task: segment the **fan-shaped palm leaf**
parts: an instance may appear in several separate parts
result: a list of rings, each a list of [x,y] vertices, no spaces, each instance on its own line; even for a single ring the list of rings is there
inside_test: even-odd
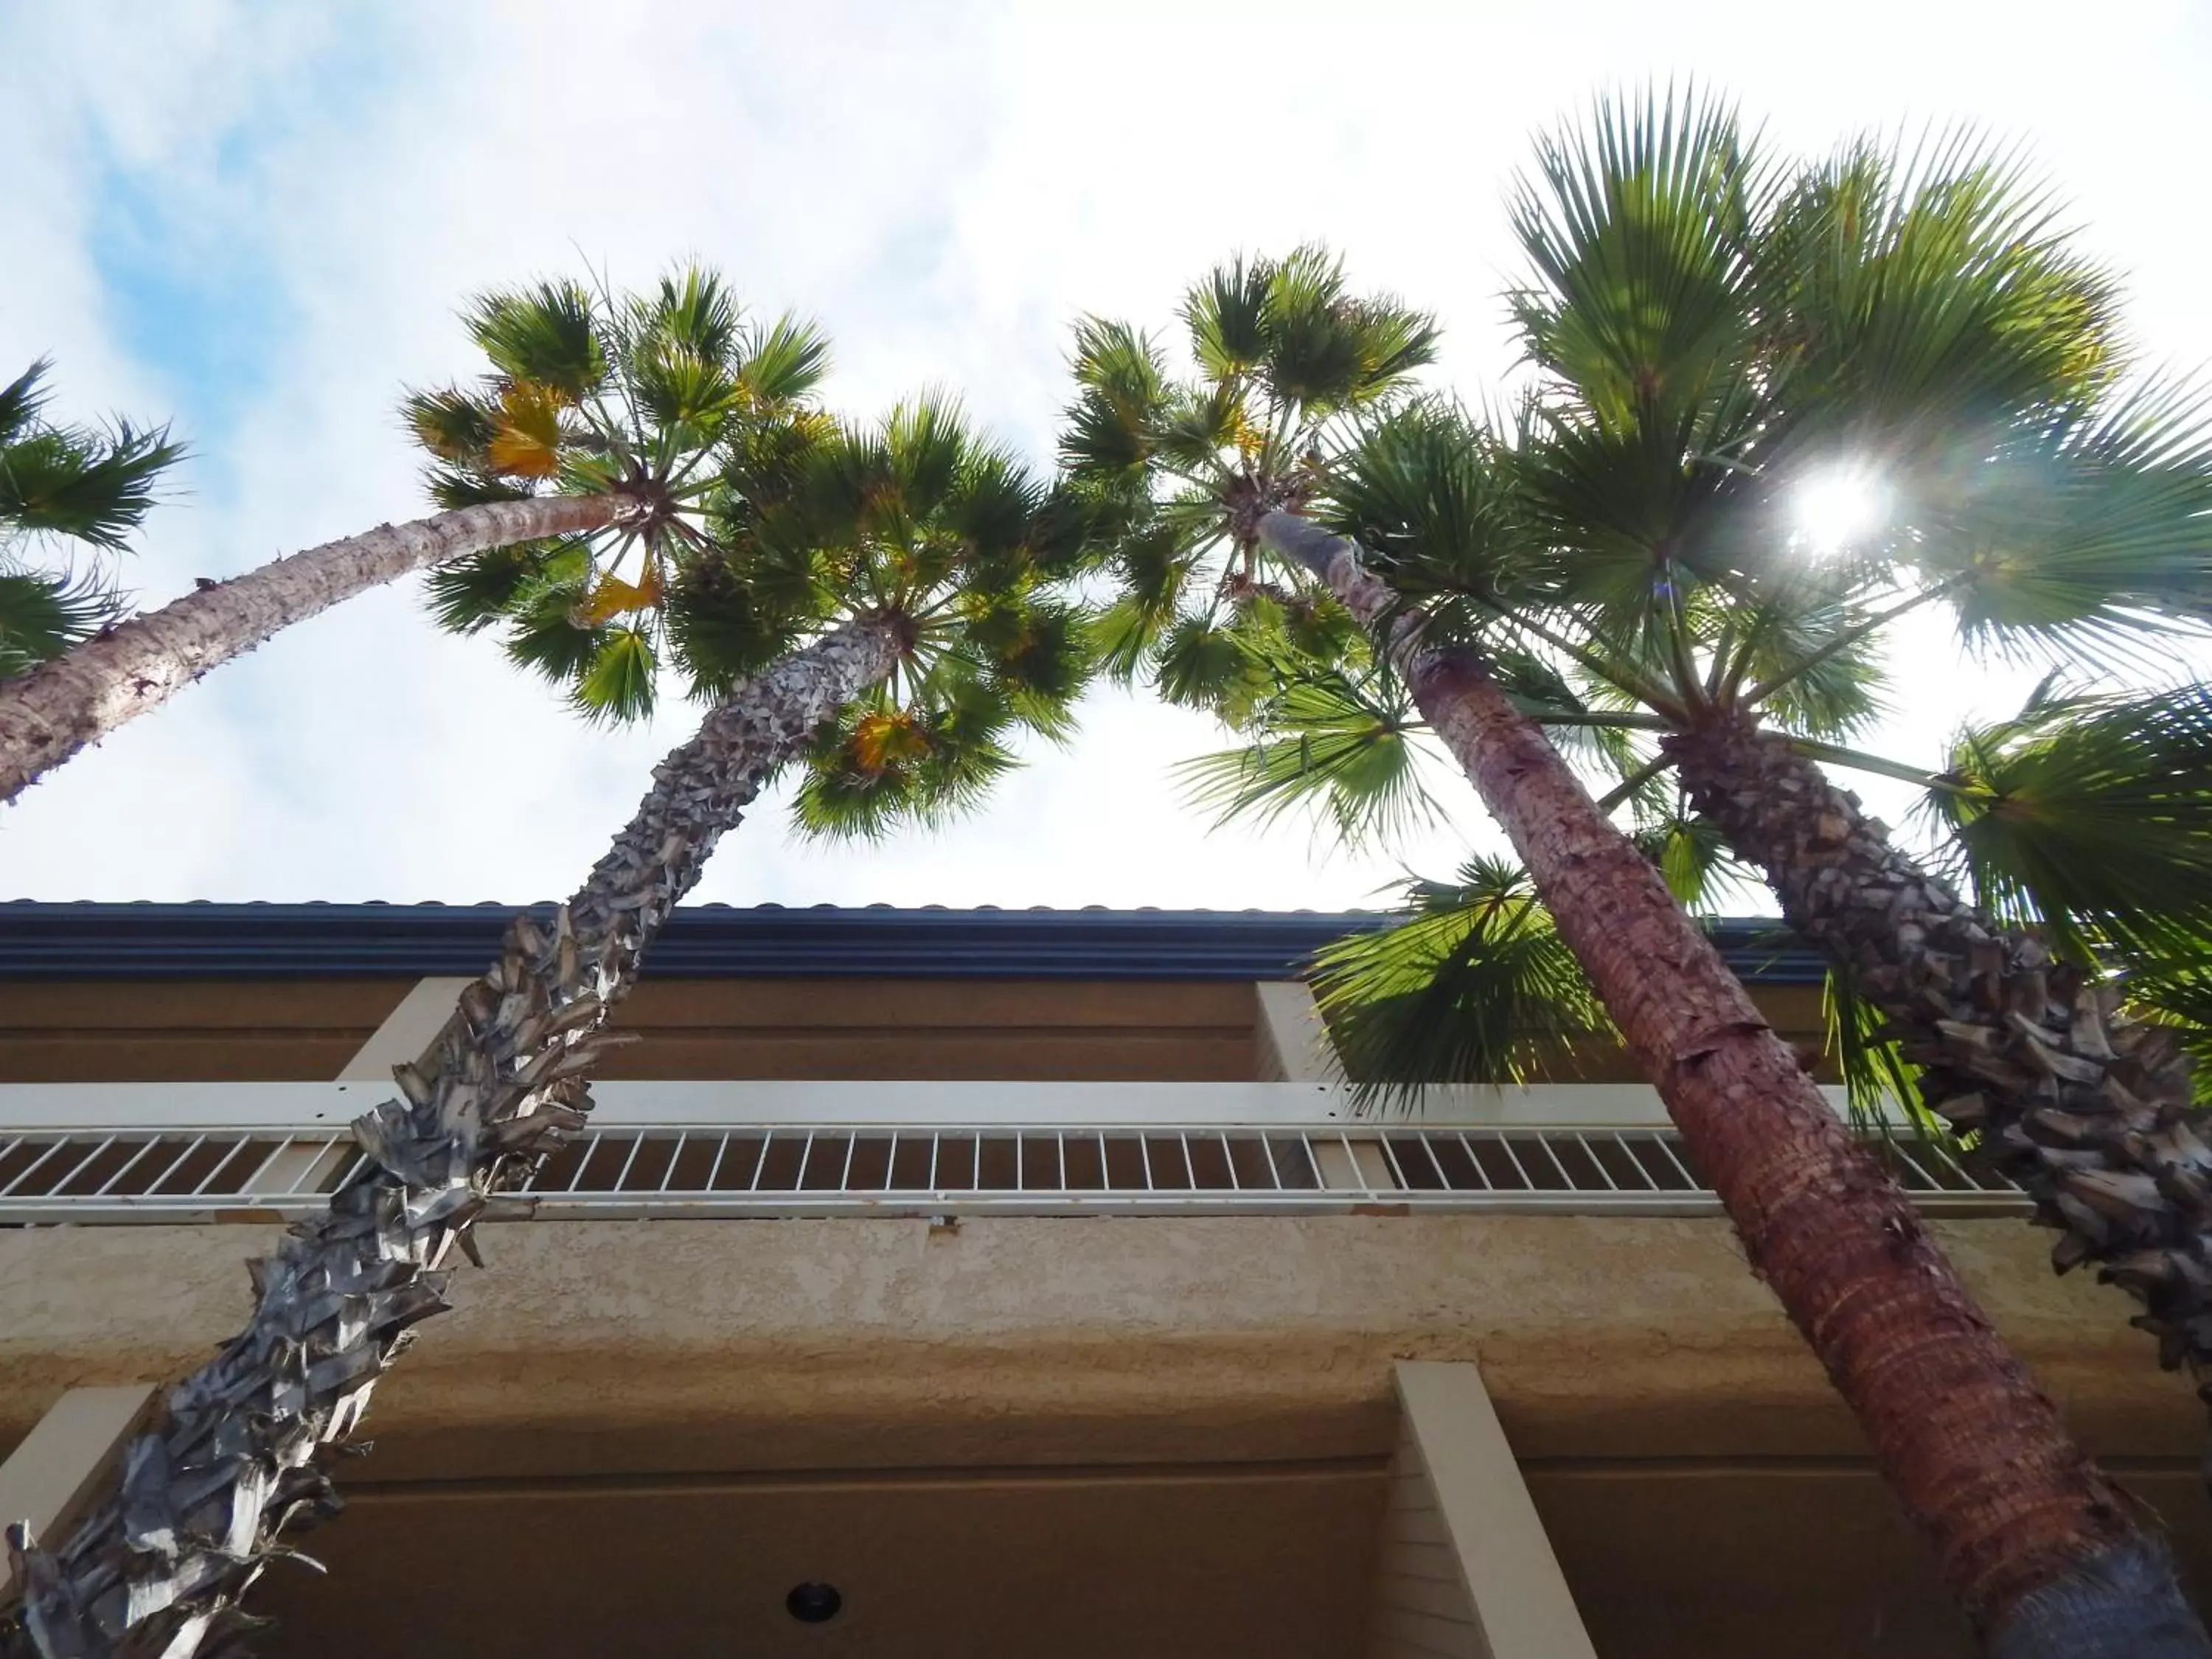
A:
[[[1356,1098],[1362,1104],[1415,1097],[1424,1085],[1522,1081],[1534,1069],[1566,1063],[1574,1042],[1611,1031],[1611,1024],[1522,870],[1504,862],[1476,858],[1449,884],[1414,881],[1406,890],[1409,918],[1383,930],[1346,937],[1317,953],[1312,978],[1316,994]]]

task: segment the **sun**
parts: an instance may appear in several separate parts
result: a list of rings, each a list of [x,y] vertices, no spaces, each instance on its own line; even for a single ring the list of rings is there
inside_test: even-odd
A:
[[[1868,538],[1887,521],[1891,506],[1889,491],[1877,475],[1864,467],[1837,465],[1804,477],[1790,491],[1790,516],[1801,544],[1815,554],[1832,554]]]

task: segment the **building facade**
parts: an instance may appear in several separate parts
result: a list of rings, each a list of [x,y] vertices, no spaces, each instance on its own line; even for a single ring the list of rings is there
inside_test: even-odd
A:
[[[259,1589],[273,1656],[846,1655],[860,1656],[1490,1655],[1495,1659],[1965,1655],[1971,1646],[1817,1366],[1756,1281],[1644,1085],[1609,1053],[1529,1087],[1434,1091],[1413,1114],[1358,1115],[1296,970],[1316,945],[1370,918],[1304,915],[701,908],[678,913],[629,1004],[589,1131],[535,1183],[532,1215],[482,1231],[485,1259],[376,1394],[372,1455],[340,1471],[349,1513],[302,1543],[330,1571],[276,1572]],[[355,1156],[345,1129],[443,1018],[459,983],[492,954],[502,914],[488,907],[0,905],[0,1505],[62,1526],[157,1381],[194,1364],[244,1314],[245,1260],[343,1176]],[[2196,1473],[2203,1420],[2189,1389],[2158,1373],[2117,1294],[2053,1277],[2015,1194],[1977,1184],[1936,1150],[1902,1145],[1897,1167],[2008,1340],[2106,1463],[2164,1518],[2193,1572],[2212,1568],[2212,1512]],[[1759,924],[1726,924],[1721,942],[1779,1029],[1818,1050],[1818,969]]]

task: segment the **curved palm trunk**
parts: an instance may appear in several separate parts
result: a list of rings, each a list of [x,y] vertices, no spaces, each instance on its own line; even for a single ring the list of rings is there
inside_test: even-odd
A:
[[[325,1461],[360,1421],[375,1382],[410,1339],[413,1324],[447,1308],[445,1267],[455,1248],[473,1257],[470,1231],[484,1216],[526,1211],[529,1200],[507,1195],[585,1121],[587,1074],[603,1047],[611,1009],[635,981],[641,954],[771,773],[859,690],[890,673],[902,647],[896,624],[877,620],[842,629],[738,689],[659,766],[636,815],[547,930],[521,915],[511,921],[499,961],[462,994],[455,1013],[418,1061],[395,1071],[404,1099],[383,1103],[352,1126],[369,1162],[333,1196],[329,1213],[293,1227],[275,1255],[251,1264],[257,1303],[248,1325],[213,1360],[167,1391],[162,1422],[128,1447],[121,1487],[61,1549],[49,1553],[9,1533],[26,1600],[18,1620],[0,1627],[0,1656],[14,1659],[180,1659],[222,1652],[253,1626],[237,1601],[276,1552],[281,1531],[337,1509]]]
[[[489,548],[599,529],[642,514],[645,506],[632,495],[546,496],[466,507],[314,547],[200,590],[113,627],[49,663],[0,684],[0,804],[129,720],[157,708],[185,684],[295,623],[399,576]]]
[[[2038,1224],[2060,1230],[2053,1261],[2061,1273],[2089,1261],[2147,1306],[2134,1322],[2156,1334],[2164,1366],[2188,1366],[2212,1401],[2212,1149],[2205,1139],[2206,1115],[2192,1110],[2189,1059],[2165,1029],[2118,1017],[2116,989],[2058,963],[2033,934],[1991,921],[1889,842],[1887,830],[1781,738],[1741,721],[1720,721],[1664,740],[1695,803],[1770,879],[1791,927],[1827,956],[1856,993],[1881,1008],[1920,1066],[1925,1100],[1959,1130],[1983,1130],[1984,1158],[2033,1197]]]
[[[2124,1500],[2066,1433],[2055,1409],[2006,1349],[1894,1183],[1852,1143],[1837,1116],[1647,862],[1606,818],[1536,727],[1465,653],[1426,651],[1391,589],[1361,568],[1354,545],[1289,514],[1268,513],[1257,527],[1268,545],[1312,570],[1387,647],[1425,718],[1462,763],[1519,852],[1558,924],[1668,1108],[1694,1164],[1717,1193],[1757,1271],[1809,1343],[1862,1425],[1883,1475],[1933,1545],[1945,1582],[1997,1652],[2008,1656],[2205,1656],[2212,1651],[2160,1550],[2132,1525]],[[2118,1641],[2091,1639],[2106,1617],[2117,1620]]]

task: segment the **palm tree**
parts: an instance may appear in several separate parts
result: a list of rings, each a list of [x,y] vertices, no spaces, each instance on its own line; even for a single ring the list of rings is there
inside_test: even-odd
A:
[[[480,388],[417,393],[407,401],[408,421],[437,459],[432,489],[445,512],[324,544],[198,590],[159,610],[120,623],[0,687],[0,803],[125,721],[157,707],[186,684],[293,624],[380,584],[482,550],[565,538],[582,544],[587,560],[611,569],[636,547],[650,568],[670,545],[690,544],[700,500],[713,488],[712,465],[732,427],[783,414],[813,389],[826,363],[826,345],[811,328],[787,318],[763,327],[745,324],[717,276],[694,269],[674,273],[649,295],[618,297],[564,281],[480,296],[465,314],[471,337],[490,366]]]
[[[74,543],[98,556],[123,552],[155,499],[160,477],[184,453],[163,428],[142,429],[121,419],[105,430],[53,424],[46,418],[47,361],[40,359],[0,392],[0,680],[11,678],[88,639],[118,618],[121,600],[97,563],[52,571],[25,561],[23,548],[46,542]]]
[[[463,634],[501,628],[507,655],[562,688],[573,705],[591,719],[634,720],[654,708],[662,670],[674,670],[690,696],[712,702],[819,629],[839,621],[896,629],[901,649],[810,741],[794,806],[803,832],[874,836],[961,809],[1016,762],[1012,742],[1024,731],[1056,740],[1071,731],[1067,709],[1091,672],[1087,619],[1061,586],[1085,554],[1093,509],[1066,488],[1040,486],[1010,452],[980,440],[950,400],[934,393],[902,404],[872,428],[843,424],[812,410],[750,426],[727,443],[699,535],[641,562],[634,582],[591,566],[575,544],[556,541],[488,552],[433,574],[430,597],[441,625]]]
[[[1158,349],[1132,328],[1092,321],[1079,331],[1064,459],[1121,495],[1132,521],[1115,560],[1125,589],[1104,639],[1125,672],[1147,672],[1165,694],[1249,720],[1267,690],[1253,667],[1270,652],[1310,653],[1355,623],[1508,833],[1565,941],[1671,1113],[1691,1156],[1734,1221],[1751,1261],[1815,1351],[1865,1431],[1879,1467],[1934,1546],[1945,1579],[1973,1620],[2008,1653],[2212,1653],[2164,1558],[2009,1355],[1898,1190],[1865,1156],[1638,849],[1614,828],[1498,678],[1482,635],[1447,605],[1429,608],[1367,570],[1355,544],[1300,515],[1330,484],[1324,458],[1346,418],[1382,415],[1434,337],[1426,320],[1392,301],[1352,296],[1334,262],[1307,250],[1285,260],[1233,262],[1192,290],[1182,309],[1198,374],[1174,382]],[[1486,544],[1516,528],[1502,489],[1467,502],[1462,535]]]
[[[1523,706],[1557,727],[1641,742],[1609,805],[1678,775],[1690,802],[1773,887],[1790,925],[1827,955],[1842,988],[1899,1041],[1923,1103],[2033,1198],[2061,1272],[2088,1261],[2139,1299],[2161,1359],[2212,1390],[2212,1134],[2194,1114],[2187,1044],[2168,1020],[2131,1018],[2106,962],[2134,969],[2147,986],[2197,984],[2212,929],[2212,746],[2201,690],[2134,698],[2052,696],[1931,771],[1844,745],[1879,710],[1880,650],[1908,615],[1947,612],[1968,642],[2102,668],[2201,632],[2212,580],[2212,407],[2179,386],[2127,380],[2112,285],[2053,229],[2052,209],[2008,167],[1966,145],[1939,146],[1908,162],[1863,145],[1814,167],[1771,171],[1745,149],[1727,112],[1645,110],[1607,116],[1593,137],[1551,143],[1516,215],[1537,277],[1515,301],[1538,389],[1509,430],[1441,404],[1401,410],[1358,434],[1331,473],[1324,517],[1366,540],[1399,589],[1520,667]],[[1329,782],[1299,728],[1337,676],[1293,665],[1302,698],[1270,704],[1266,738],[1215,789],[1328,794],[1373,779]],[[1911,855],[1820,771],[1824,762],[1915,782],[1949,851],[1934,868]],[[1842,482],[1862,513],[1839,536],[1803,514]],[[1372,726],[1389,711],[1339,696],[1333,730]]]
[[[1061,594],[1085,551],[1085,518],[968,431],[943,400],[921,399],[874,429],[828,432],[786,474],[775,500],[741,500],[746,460],[725,457],[703,521],[744,530],[711,574],[712,600],[668,611],[696,690],[731,659],[700,644],[718,621],[775,614],[787,619],[781,640],[757,672],[720,686],[697,735],[663,760],[635,816],[548,927],[517,915],[497,963],[462,993],[455,1012],[421,1058],[395,1072],[401,1093],[353,1125],[367,1161],[335,1194],[328,1213],[293,1227],[276,1254],[252,1265],[257,1304],[246,1329],[167,1395],[164,1420],[128,1449],[120,1489],[58,1551],[10,1534],[26,1595],[21,1620],[0,1627],[0,1659],[100,1659],[222,1652],[256,1626],[238,1602],[292,1529],[335,1510],[327,1459],[358,1425],[373,1388],[424,1319],[446,1309],[447,1266],[457,1250],[473,1260],[476,1222],[528,1207],[517,1189],[586,1119],[588,1080],[614,1006],[635,982],[642,954],[726,834],[773,777],[794,763],[810,768],[797,804],[803,825],[872,832],[969,804],[1013,758],[1000,741],[1015,725],[1059,733],[1085,675],[1083,613]],[[584,665],[576,685],[588,702],[593,667]]]

